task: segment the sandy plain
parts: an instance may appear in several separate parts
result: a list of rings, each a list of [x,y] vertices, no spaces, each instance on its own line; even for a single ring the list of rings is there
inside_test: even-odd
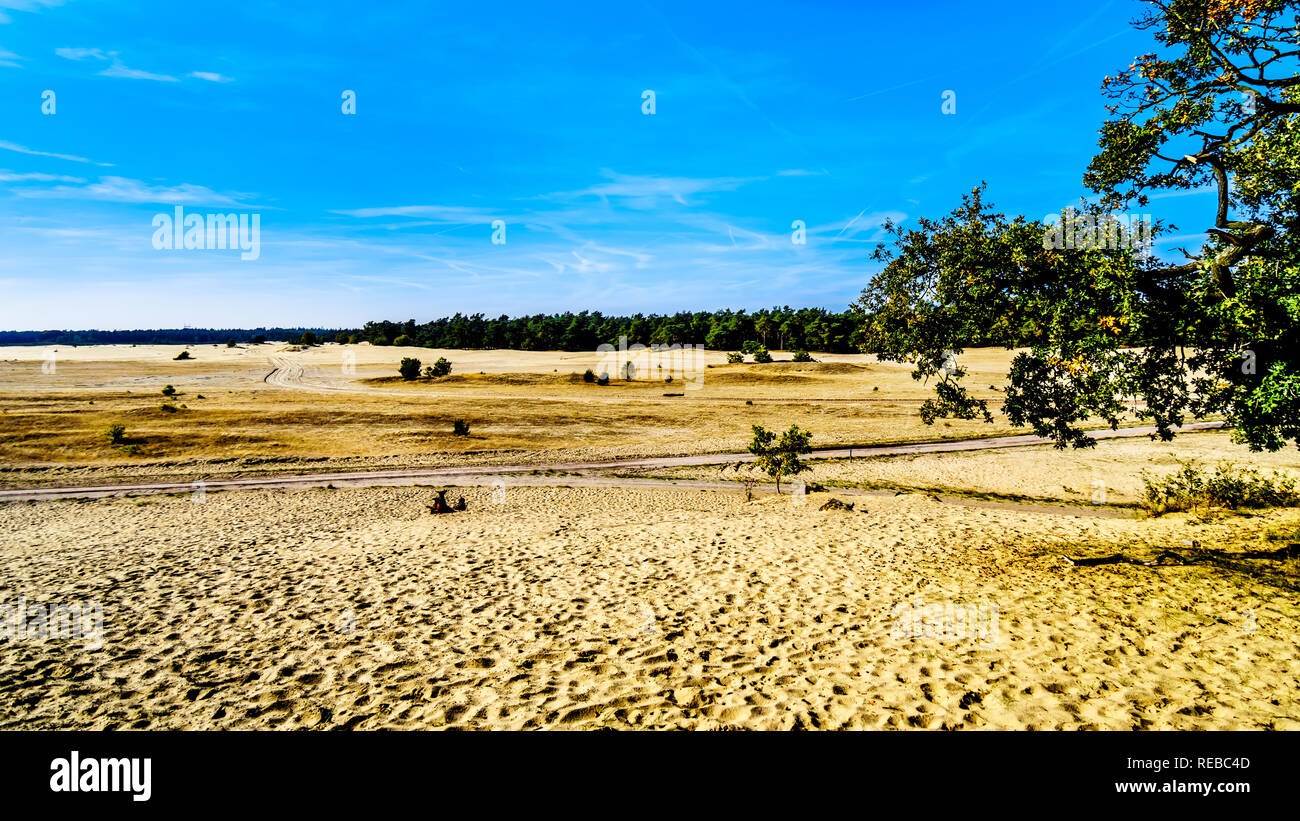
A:
[[[1250,557],[1297,541],[1300,510],[1138,518],[1130,507],[1143,469],[1163,473],[1188,457],[1300,472],[1295,453],[1252,456],[1220,433],[1195,433],[1167,443],[1123,439],[1080,454],[1041,447],[822,462],[804,479],[832,484],[827,493],[747,499],[735,483],[709,488],[651,485],[587,487],[564,475],[450,490],[467,501],[465,513],[430,515],[431,487],[300,488],[0,504],[0,608],[0,616],[69,602],[101,614],[78,635],[0,637],[0,728],[569,728],[1288,729],[1300,727],[1300,610],[1295,563]],[[822,446],[1016,431],[967,422],[926,429],[914,417],[925,388],[911,384],[906,368],[851,356],[766,370],[711,362],[694,397],[663,397],[665,383],[595,387],[570,378],[593,364],[591,354],[374,350],[358,345],[345,372],[340,345],[300,352],[194,347],[194,362],[174,362],[177,349],[85,348],[59,352],[55,373],[41,374],[41,349],[0,349],[0,458],[9,487],[153,476],[220,475],[405,464],[479,464],[743,450],[750,423],[809,426]],[[453,359],[459,379],[413,384],[388,380],[400,355]],[[1066,558],[1122,554],[1149,560],[1167,549],[1205,560],[1184,566],[1074,565]],[[99,428],[122,417],[141,447],[127,455],[98,441]],[[972,353],[973,382],[996,385],[1006,351]],[[158,411],[164,384],[174,384],[188,413]],[[464,417],[477,441],[450,436],[450,420]],[[717,468],[688,468],[673,476],[719,479]],[[853,511],[817,509],[830,496],[854,503]],[[1091,504],[1097,480],[1112,494],[1105,505]]]

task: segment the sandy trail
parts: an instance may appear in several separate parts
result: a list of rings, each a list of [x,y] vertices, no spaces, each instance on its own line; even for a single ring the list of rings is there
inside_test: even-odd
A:
[[[489,484],[492,478],[516,474],[607,472],[632,469],[658,469],[754,461],[749,453],[724,453],[620,460],[410,469],[306,474],[204,481],[205,489],[222,490],[261,488],[309,488],[341,483],[356,487],[393,486],[409,485],[424,480],[458,484]],[[810,458],[826,459],[980,450],[1048,444],[1049,440],[1033,435],[1019,435],[975,439],[870,447],[813,450]],[[0,490],[0,501],[22,501],[59,498],[90,498],[113,495],[186,492],[195,488],[196,482],[173,482]],[[1154,435],[1154,426],[1092,432],[1097,439]],[[598,477],[590,484],[605,487],[628,486],[630,480],[613,477]],[[1184,426],[1184,432],[1222,428],[1222,422],[1199,422]],[[573,484],[572,477],[552,477],[536,484],[556,485]]]

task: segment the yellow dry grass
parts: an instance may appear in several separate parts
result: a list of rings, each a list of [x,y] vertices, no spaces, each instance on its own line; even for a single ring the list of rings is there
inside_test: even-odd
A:
[[[182,346],[102,346],[58,350],[53,373],[41,373],[43,348],[0,348],[0,463],[11,468],[52,464],[130,467],[242,460],[248,463],[360,459],[458,461],[477,459],[601,458],[744,450],[753,424],[783,428],[796,423],[815,432],[815,446],[972,437],[1010,432],[1009,425],[961,421],[923,425],[915,413],[929,390],[911,379],[907,366],[876,362],[874,357],[819,355],[823,362],[727,365],[721,352],[709,352],[692,378],[616,380],[605,386],[582,382],[582,371],[600,364],[596,353],[431,350],[328,345],[297,353],[281,346],[193,347],[193,361],[173,361]],[[1004,351],[976,351],[962,360],[978,393],[993,400],[1011,354]],[[395,376],[402,357],[416,356],[428,364],[445,355],[456,368],[448,378],[407,382]],[[301,368],[301,375],[285,384],[263,381],[285,361]],[[111,448],[102,434],[115,421],[127,427],[127,448]],[[458,418],[470,423],[470,437],[453,436],[451,423]],[[173,399],[160,394],[169,383],[180,393]]]

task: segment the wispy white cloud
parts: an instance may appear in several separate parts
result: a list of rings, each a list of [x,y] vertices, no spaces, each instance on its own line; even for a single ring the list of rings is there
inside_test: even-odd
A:
[[[0,48],[0,66],[7,67],[21,67],[19,62],[22,58],[15,54],[1,47]]]
[[[713,178],[666,177],[621,174],[604,168],[601,173],[608,181],[575,191],[559,192],[545,196],[546,199],[569,199],[591,196],[603,199],[618,198],[635,208],[653,208],[666,198],[682,205],[689,205],[686,197],[712,192],[733,190],[745,184],[762,178],[721,177]]]
[[[0,182],[51,182],[84,183],[84,178],[61,175],[55,175],[43,173],[17,173],[4,169],[0,169]]]
[[[148,203],[178,205],[202,205],[248,207],[244,201],[251,195],[236,193],[222,194],[205,187],[186,183],[174,186],[153,186],[141,181],[123,177],[109,176],[101,177],[99,182],[83,185],[61,185],[50,188],[28,188],[14,189],[14,193],[23,197],[91,200],[112,202],[141,204]]]
[[[379,207],[356,209],[334,210],[329,213],[360,218],[385,217],[399,216],[423,218],[438,224],[455,224],[485,222],[504,217],[500,214],[481,208],[458,206],[430,205],[407,205],[403,206]]]
[[[55,55],[68,59],[78,61],[93,60],[113,62],[109,67],[99,72],[100,76],[168,82],[179,82],[178,78],[170,75],[153,73],[128,67],[120,59],[117,51],[106,51],[100,48],[62,47],[55,49]],[[201,71],[192,71],[185,77],[217,83],[233,82],[233,78],[215,72]]]
[[[1201,187],[1181,190],[1174,190],[1156,193],[1148,195],[1148,198],[1152,200],[1190,196],[1211,193],[1217,193],[1217,186],[1213,184],[1209,184]]]
[[[11,10],[29,12],[37,12],[44,8],[61,5],[64,0],[0,0],[0,24],[11,22],[11,18],[4,11]]]
[[[97,48],[81,48],[63,47],[55,49],[55,54],[63,58],[80,61],[88,59],[105,60],[109,59],[113,53],[106,53]]]
[[[102,166],[111,167],[112,163],[95,162],[86,158],[73,155],[39,151],[14,143],[6,141],[0,141],[0,150],[7,150],[30,155],[48,157],[82,163],[91,163]]]
[[[127,67],[120,60],[114,59],[113,63],[109,68],[97,73],[102,76],[131,79],[135,79],[165,82],[179,82],[177,78],[167,75],[157,74]]]

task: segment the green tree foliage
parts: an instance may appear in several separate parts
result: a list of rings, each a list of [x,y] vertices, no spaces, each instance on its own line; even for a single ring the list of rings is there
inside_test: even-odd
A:
[[[432,376],[436,378],[446,376],[452,372],[452,363],[444,357],[440,357],[432,367]]]
[[[768,350],[764,347],[759,346],[753,353],[753,361],[756,363],[765,364],[773,362],[773,359]]]
[[[414,380],[419,377],[421,369],[421,360],[409,357],[404,357],[399,364],[399,373],[403,379],[409,381]]]
[[[801,461],[800,456],[810,452],[811,433],[793,425],[777,439],[775,432],[769,431],[758,425],[752,425],[753,438],[747,451],[756,456],[756,463],[760,469],[775,479],[778,494],[780,490],[780,481],[783,476],[792,476],[809,469],[807,465]]]
[[[299,342],[300,346],[309,347],[319,345],[319,338],[313,331],[304,331],[300,337]]]
[[[1153,423],[1166,441],[1186,419],[1222,414],[1235,429],[1234,436],[1254,449],[1274,450],[1300,439],[1300,131],[1300,76],[1294,71],[1297,54],[1296,0],[1151,0],[1148,14],[1135,25],[1150,32],[1171,56],[1144,55],[1102,87],[1114,103],[1084,180],[1102,199],[1056,229],[1020,216],[1009,220],[983,201],[983,185],[942,220],[921,220],[913,231],[889,225],[893,248],[875,251],[885,266],[855,306],[866,323],[862,346],[888,360],[915,362],[914,378],[934,381],[935,396],[922,407],[922,418],[992,418],[985,399],[972,397],[961,383],[965,371],[955,363],[964,346],[975,344],[1029,345],[1012,362],[1003,410],[1010,421],[1053,439],[1058,447],[1093,445],[1082,424],[1096,419],[1116,428],[1125,410]],[[1181,249],[1187,261],[1172,265],[1123,247],[1044,248],[1044,235],[1104,223],[1107,211],[1146,205],[1152,193],[1206,187],[1218,192],[1201,227],[1211,238],[1198,252]]]
[[[120,445],[125,443],[126,435],[126,429],[124,424],[120,423],[112,423],[105,428],[104,436],[111,445]]]
[[[757,311],[717,311],[681,312],[670,315],[607,316],[599,312],[588,312],[489,318],[481,314],[449,316],[426,323],[381,321],[368,323],[356,332],[359,338],[377,345],[393,344],[401,335],[409,336],[417,346],[457,349],[499,348],[521,350],[594,350],[602,344],[617,345],[623,337],[629,345],[703,344],[712,350],[740,349],[745,342],[761,348],[758,338],[778,337],[782,344],[812,350],[846,353],[854,351],[860,340],[861,317],[850,311],[836,313],[817,308],[794,309],[787,306]]]

